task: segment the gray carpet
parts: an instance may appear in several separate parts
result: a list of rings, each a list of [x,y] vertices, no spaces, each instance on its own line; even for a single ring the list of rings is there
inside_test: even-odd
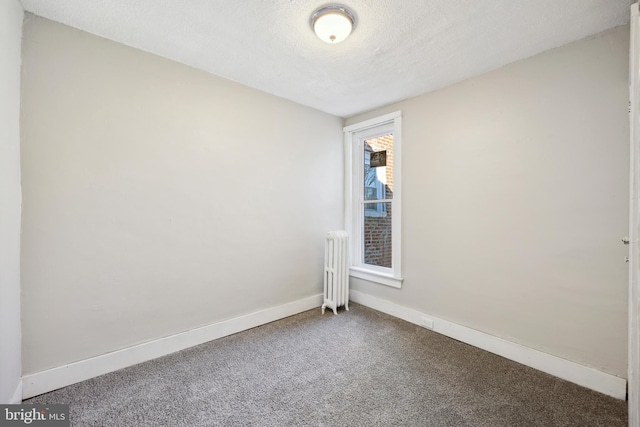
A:
[[[627,425],[627,403],[575,385],[357,304],[352,304],[350,312],[340,311],[338,316],[328,313],[322,316],[319,308],[263,326],[26,400],[24,403],[67,403],[71,405],[71,419],[74,426],[440,426],[470,427],[527,426],[591,426],[622,427]]]

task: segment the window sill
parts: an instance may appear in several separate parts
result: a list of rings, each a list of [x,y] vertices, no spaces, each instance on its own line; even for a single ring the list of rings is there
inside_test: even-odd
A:
[[[352,277],[358,278],[384,285],[400,289],[401,287],[403,279],[392,276],[392,275],[357,267],[350,267],[349,275]]]

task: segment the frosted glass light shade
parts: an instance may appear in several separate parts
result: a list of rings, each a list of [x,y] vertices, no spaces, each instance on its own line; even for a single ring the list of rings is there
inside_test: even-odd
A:
[[[326,43],[335,44],[344,40],[349,36],[352,31],[354,23],[353,15],[349,11],[342,7],[332,7],[328,6],[320,9],[312,15],[312,26],[317,36]]]

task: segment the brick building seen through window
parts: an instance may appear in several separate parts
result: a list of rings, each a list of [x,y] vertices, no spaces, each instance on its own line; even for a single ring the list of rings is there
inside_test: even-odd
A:
[[[364,147],[364,175],[363,179],[364,191],[363,250],[363,259],[365,264],[391,268],[392,264],[392,212],[393,186],[393,134],[388,134],[366,140]],[[386,151],[386,166],[371,167],[371,152]]]

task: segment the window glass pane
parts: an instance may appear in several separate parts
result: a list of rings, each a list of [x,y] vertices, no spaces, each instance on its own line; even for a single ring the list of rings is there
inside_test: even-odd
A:
[[[384,200],[393,198],[393,134],[387,134],[376,138],[369,139],[364,142],[364,156],[363,161],[364,165],[363,170],[364,171],[363,182],[364,187],[363,192],[364,200]]]
[[[392,264],[392,203],[388,202],[386,203],[364,203],[363,237],[364,249],[363,259],[365,264],[391,268]]]

